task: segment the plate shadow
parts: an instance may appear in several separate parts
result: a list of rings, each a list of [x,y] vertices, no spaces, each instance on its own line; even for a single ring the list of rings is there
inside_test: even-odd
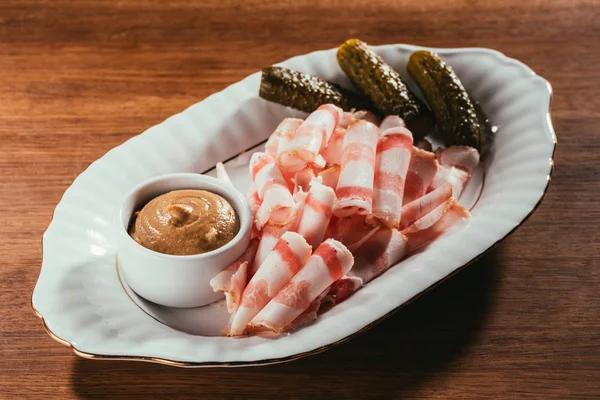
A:
[[[86,360],[78,358],[74,361],[71,380],[74,391],[81,399],[112,398],[261,398],[302,398],[320,396],[335,398],[351,398],[367,395],[400,398],[413,396],[431,380],[449,370],[477,339],[478,335],[494,305],[493,301],[503,269],[499,259],[500,247],[493,250],[472,265],[401,309],[389,318],[359,337],[323,353],[287,363],[260,367],[183,369],[148,363]]]

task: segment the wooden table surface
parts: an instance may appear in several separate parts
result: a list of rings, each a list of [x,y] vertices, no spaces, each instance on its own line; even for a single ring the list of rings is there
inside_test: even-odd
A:
[[[549,1],[497,0],[475,1],[310,0],[305,2],[253,0],[237,3],[230,0],[189,1],[7,0],[0,2],[0,399],[33,398],[295,398],[523,398],[540,399],[600,398],[600,201],[600,4],[595,0]],[[443,47],[477,46],[494,48],[525,62],[554,85],[552,116],[559,142],[555,170],[546,199],[530,220],[489,255],[363,335],[327,352],[286,364],[256,368],[189,370],[144,363],[83,360],[47,336],[31,309],[30,298],[41,265],[41,237],[63,192],[92,161],[136,134],[264,66],[298,54],[334,47],[349,37],[359,37],[373,44],[401,42]]]

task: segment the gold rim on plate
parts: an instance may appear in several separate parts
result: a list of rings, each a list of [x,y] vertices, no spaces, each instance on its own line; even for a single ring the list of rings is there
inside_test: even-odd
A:
[[[549,107],[546,116],[546,121],[553,140],[553,149],[550,161],[550,170],[547,176],[547,182],[543,192],[535,205],[529,213],[512,229],[504,236],[478,255],[440,280],[414,296],[386,314],[357,331],[337,341],[310,351],[286,357],[252,361],[212,362],[193,362],[179,361],[162,358],[152,357],[120,355],[105,355],[89,353],[78,349],[71,343],[55,334],[48,325],[44,317],[36,308],[33,302],[33,292],[31,299],[31,306],[35,315],[41,319],[44,328],[51,338],[71,349],[75,355],[86,359],[107,360],[140,361],[156,363],[179,367],[226,367],[267,365],[288,362],[323,352],[333,347],[347,342],[370,329],[377,324],[388,318],[401,308],[407,305],[475,262],[484,256],[490,251],[496,247],[529,219],[541,204],[548,190],[554,168],[554,161],[557,145],[557,140],[551,119],[551,113],[550,109],[553,95],[551,83],[544,79],[550,96]],[[154,318],[133,301],[126,290],[125,292],[132,302],[146,314]],[[118,274],[119,282],[123,285],[120,274]]]

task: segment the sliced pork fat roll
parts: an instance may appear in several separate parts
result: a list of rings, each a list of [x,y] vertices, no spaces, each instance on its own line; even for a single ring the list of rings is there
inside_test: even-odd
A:
[[[381,125],[387,129],[382,131],[378,141],[374,181],[372,216],[389,228],[398,228],[401,218],[405,181],[411,157],[413,141],[412,133],[403,126],[404,122],[399,117],[387,117]],[[392,122],[387,120],[391,118]]]
[[[435,158],[435,154],[424,150],[419,149],[413,146],[408,170],[405,185],[402,204],[407,204],[421,197],[426,193],[438,170],[438,164]]]
[[[342,244],[332,239],[328,239],[320,245],[304,266],[254,318],[250,324],[254,326],[264,326],[273,331],[280,331],[302,314],[323,291],[334,282],[338,280],[352,267],[353,257],[349,250]]]
[[[429,190],[436,190],[446,184],[450,184],[452,189],[452,196],[458,199],[462,193],[470,177],[469,173],[461,169],[451,166],[439,165],[438,170],[434,177]]]
[[[255,217],[261,204],[261,200],[258,195],[256,188],[253,183],[252,183],[246,194],[246,198],[248,202],[253,217]]]
[[[302,124],[303,120],[296,118],[285,118],[276,128],[275,130],[268,139],[265,145],[265,152],[275,159],[277,158],[279,144],[281,137],[286,136],[293,136],[297,128]]]
[[[229,335],[234,336],[243,334],[248,324],[263,308],[289,281],[305,264],[311,253],[311,249],[302,236],[293,232],[285,232],[251,279],[243,292],[240,305],[237,310],[232,316],[229,328]]]
[[[278,144],[277,161],[282,168],[288,172],[296,172],[301,170],[316,160],[322,147],[324,147],[333,133],[343,112],[339,107],[331,104],[326,104],[321,106],[307,117],[307,119],[298,127],[293,135],[288,135],[282,136]]]
[[[407,253],[407,238],[396,229],[383,228],[374,233],[354,254],[354,264],[350,271],[341,279],[332,285],[326,301],[334,305],[344,300],[367,283],[384,272],[392,266],[399,262]]]
[[[221,292],[225,294],[226,298],[227,309],[229,313],[235,312],[239,306],[242,294],[246,286],[248,271],[255,257],[258,246],[258,239],[252,239],[249,246],[240,258],[233,264],[221,272],[211,279],[210,284],[215,292]]]
[[[403,206],[400,228],[404,229],[413,224],[418,220],[425,216],[450,199],[453,195],[453,186],[448,182],[443,182],[438,188],[419,198]]]
[[[334,207],[334,214],[339,217],[348,216],[357,213],[365,216],[372,213],[373,187],[376,151],[378,136],[378,127],[372,123],[361,120],[353,124],[349,129],[344,138],[342,161],[340,175],[336,189],[336,201]]]
[[[448,231],[455,226],[465,221],[470,217],[470,213],[453,198],[450,199],[434,210],[417,221],[401,232],[407,237],[408,245],[408,252],[410,253],[433,241]]]
[[[334,165],[330,167],[319,172],[318,177],[321,178],[321,182],[326,186],[330,187],[335,190],[338,182],[341,170],[340,165]]]
[[[431,184],[430,190],[436,189],[443,184],[447,182],[451,184],[453,188],[453,197],[458,199],[467,184],[474,169],[479,167],[480,156],[477,150],[471,147],[465,146],[451,146],[447,148],[438,150],[436,154],[440,165],[438,170]]]
[[[285,232],[296,232],[299,221],[299,212],[297,212],[295,217],[290,222],[283,226],[275,225],[268,223],[265,225],[259,235],[260,241],[252,267],[249,271],[249,277],[250,279],[262,264],[268,254],[275,246],[278,241]],[[308,193],[300,191],[293,196],[296,203],[296,210],[302,210],[307,194]]]
[[[479,152],[474,148],[466,146],[451,146],[445,149],[439,149],[436,153],[439,164],[446,166],[451,166],[459,168],[470,173],[474,169],[479,165],[480,159]]]
[[[259,230],[267,223],[283,226],[291,221],[295,216],[296,209],[294,200],[281,171],[272,157],[265,153],[257,152],[252,155],[249,166],[251,175],[261,203],[256,214],[256,225]]]
[[[333,189],[322,184],[317,179],[313,179],[310,185],[310,189],[307,196],[300,214],[297,232],[302,235],[311,246],[315,248],[322,242],[324,235],[331,218],[335,199],[335,193]]]

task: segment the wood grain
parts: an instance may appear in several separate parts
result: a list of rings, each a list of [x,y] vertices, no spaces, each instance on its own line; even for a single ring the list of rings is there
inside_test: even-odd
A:
[[[0,298],[0,398],[128,398],[386,398],[528,398],[533,399],[600,398],[600,202],[600,22],[600,3],[594,0],[550,1],[472,1],[312,0],[303,2],[254,0],[160,1],[7,0],[0,2]],[[552,116],[559,142],[555,171],[547,198],[531,219],[491,254],[355,340],[319,355],[283,365],[229,370],[185,370],[150,364],[82,360],[48,337],[30,307],[30,296],[38,275],[41,258],[40,239],[64,190],[90,163],[123,141],[266,65],[313,50],[331,48],[353,35],[374,44],[401,42],[443,47],[477,46],[494,48],[525,62],[554,85]]]

